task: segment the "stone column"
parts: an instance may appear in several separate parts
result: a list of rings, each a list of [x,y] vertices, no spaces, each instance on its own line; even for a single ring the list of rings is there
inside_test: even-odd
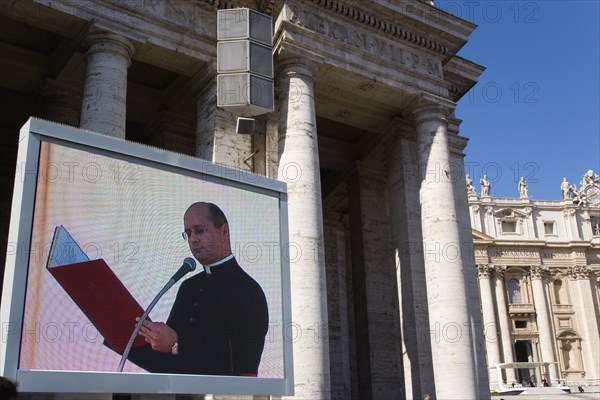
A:
[[[458,223],[458,227],[460,246],[460,252],[462,256],[462,269],[466,290],[465,294],[468,310],[469,319],[474,352],[474,358],[473,362],[477,369],[478,389],[479,393],[490,394],[489,372],[486,367],[485,341],[482,328],[483,324],[480,305],[481,301],[478,284],[476,263],[474,253],[474,246],[472,228],[470,221],[468,196],[465,187],[464,159],[465,155],[464,151],[469,139],[458,135],[460,122],[453,114],[448,118],[449,124],[447,129],[450,149],[450,159],[452,182],[455,199],[456,219]]]
[[[555,341],[552,332],[552,328],[550,316],[550,312],[546,298],[546,291],[544,286],[543,277],[545,272],[540,265],[533,265],[530,270],[532,284],[533,298],[536,311],[536,317],[538,329],[542,362],[556,363],[555,348]],[[548,384],[553,385],[558,377],[558,371],[557,364],[551,364],[547,367],[548,379],[547,377]]]
[[[419,202],[418,158],[414,127],[400,120],[398,126],[399,133],[385,145],[390,209],[390,220],[393,251],[395,256],[401,340],[402,362],[406,399],[421,399],[424,393],[435,393],[435,382],[432,362],[427,300],[427,288],[422,248],[421,216]]]
[[[328,293],[328,309],[331,385],[331,399],[351,399],[351,392],[349,330],[348,307],[348,290],[346,270],[347,266],[346,223],[342,222],[345,215],[331,211],[324,211],[325,227],[324,237]]]
[[[148,135],[148,141],[150,145],[164,149],[184,154],[195,156],[195,130],[194,121],[186,116],[172,112],[163,110],[153,116],[147,124],[145,130]]]
[[[65,84],[48,78],[42,92],[43,102],[41,112],[41,118],[77,127],[79,126],[80,115],[82,99],[80,91],[70,85]]]
[[[573,279],[572,283],[574,304],[578,321],[579,331],[582,337],[583,357],[583,364],[586,374],[586,379],[591,381],[600,379],[600,368],[598,365],[600,358],[600,340],[598,328],[598,316],[595,311],[594,302],[594,291],[591,284],[591,281],[594,275],[588,266],[576,266],[569,269],[569,274]]]
[[[496,304],[497,306],[500,338],[503,360],[504,363],[510,363],[515,362],[513,343],[511,336],[511,320],[508,313],[504,277],[504,269],[499,266],[494,267],[495,277],[494,282],[495,286]],[[516,382],[515,370],[511,368],[505,370],[506,378],[506,384],[509,385]]]
[[[476,362],[477,357],[475,343],[482,340],[481,328],[473,329],[472,322],[481,319],[470,314],[470,308],[468,303],[469,275],[461,251],[460,233],[453,181],[457,179],[464,181],[464,174],[458,173],[463,169],[451,162],[447,126],[447,118],[454,103],[442,105],[428,102],[424,102],[413,109],[413,115],[418,136],[418,148],[421,184],[420,192],[424,258],[427,283],[430,328],[434,337],[431,344],[437,399],[489,399],[489,393],[479,393],[479,368],[484,368]],[[457,382],[462,382],[458,391]],[[476,279],[474,270],[472,279]]]
[[[471,218],[473,222],[473,228],[481,232],[485,232],[482,228],[480,211],[481,213],[481,207],[477,204],[475,204],[470,206],[471,214]]]
[[[294,362],[295,400],[330,399],[330,383],[326,284],[323,240],[322,203],[314,94],[315,70],[299,57],[280,61],[278,83],[280,94],[278,107],[279,117],[279,158],[278,179],[288,183],[288,206],[290,254],[290,269],[292,293],[292,318],[302,331],[300,337],[294,344]]]
[[[196,155],[200,158],[219,164],[247,171],[253,171],[253,135],[236,134],[236,115],[217,107],[216,65],[212,62],[196,74],[192,81],[193,89],[197,91],[196,110]]]
[[[207,65],[193,81],[198,92],[196,102],[196,156],[204,160],[213,161],[214,138],[216,127],[217,99],[216,66],[212,63]]]
[[[490,206],[486,206],[485,209],[485,214],[484,219],[486,228],[484,232],[488,235],[495,237],[497,237],[498,236],[497,225],[495,221],[494,214],[494,208]]]
[[[576,210],[571,206],[563,209],[563,218],[567,234],[567,238],[570,240],[580,240],[578,226],[577,228],[576,214]]]
[[[96,31],[87,36],[84,43],[87,47],[86,58],[87,65],[80,122],[81,128],[104,134],[112,137],[125,138],[126,111],[127,72],[134,50],[134,46],[128,39],[112,33],[101,31]]]
[[[395,271],[390,244],[389,215],[385,193],[386,189],[385,174],[371,166],[358,162],[356,170],[348,180],[348,203],[350,221],[352,258],[352,276],[356,322],[356,333],[359,397],[374,400],[388,400],[402,397],[404,384],[399,366],[400,357],[398,332],[397,289],[395,279]]]
[[[483,328],[487,357],[488,371],[492,371],[488,368],[495,368],[500,361],[500,355],[498,335],[498,327],[496,323],[494,304],[491,288],[490,276],[494,269],[487,265],[477,265],[481,300],[481,309],[483,320]],[[490,373],[490,383],[491,389],[497,389],[502,382],[498,382],[496,373]]]

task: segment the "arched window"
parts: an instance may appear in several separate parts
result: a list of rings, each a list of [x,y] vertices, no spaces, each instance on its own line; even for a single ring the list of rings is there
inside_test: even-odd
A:
[[[508,284],[509,294],[509,302],[512,304],[521,304],[522,302],[522,298],[520,282],[516,279],[515,280],[514,278],[509,280],[509,286]]]

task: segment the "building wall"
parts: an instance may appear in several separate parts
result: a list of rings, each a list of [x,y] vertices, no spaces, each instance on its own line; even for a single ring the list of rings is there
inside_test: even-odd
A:
[[[495,279],[500,281],[504,295],[499,297],[485,288],[481,289],[482,303],[486,302],[484,291],[495,312],[494,324],[508,314],[509,325],[507,330],[491,328],[486,335],[488,362],[497,352],[498,343],[512,343],[512,351],[500,352],[499,360],[492,359],[500,363],[516,361],[556,362],[555,380],[570,385],[599,385],[600,342],[598,334],[600,322],[598,281],[600,277],[600,232],[594,231],[593,226],[600,213],[597,202],[582,202],[574,195],[566,195],[563,200],[533,200],[526,198],[508,198],[478,197],[472,193],[469,198],[476,261],[481,271],[479,278],[480,287]],[[528,385],[532,379],[539,384],[541,378],[550,381],[553,366],[543,367],[542,372],[522,370],[514,376],[503,375],[503,382],[509,385],[515,382]],[[536,296],[536,279],[541,279],[544,297]],[[490,376],[490,386],[497,389],[499,381],[493,372]],[[543,314],[548,313],[550,326],[543,327]],[[551,341],[544,351],[542,343],[546,335]],[[580,192],[599,185],[597,181],[588,187],[582,187]]]

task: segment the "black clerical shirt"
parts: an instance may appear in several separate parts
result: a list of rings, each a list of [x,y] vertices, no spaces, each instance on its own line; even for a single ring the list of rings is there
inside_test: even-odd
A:
[[[188,279],[181,284],[169,317],[166,323],[178,333],[178,355],[156,352],[148,345],[133,349],[128,360],[151,372],[240,376],[256,376],[264,346],[265,336],[268,329],[268,309],[265,295],[259,284],[242,269],[234,258],[220,265],[211,268],[211,275],[205,271]]]

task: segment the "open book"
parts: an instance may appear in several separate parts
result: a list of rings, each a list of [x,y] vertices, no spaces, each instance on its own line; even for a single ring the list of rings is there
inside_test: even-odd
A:
[[[103,259],[90,260],[85,253],[65,228],[61,225],[56,227],[50,249],[46,267],[71,298],[102,335],[110,347],[120,353],[124,351],[136,324],[135,317],[141,317],[144,311]],[[137,347],[146,344],[142,337],[138,335],[133,347]]]

